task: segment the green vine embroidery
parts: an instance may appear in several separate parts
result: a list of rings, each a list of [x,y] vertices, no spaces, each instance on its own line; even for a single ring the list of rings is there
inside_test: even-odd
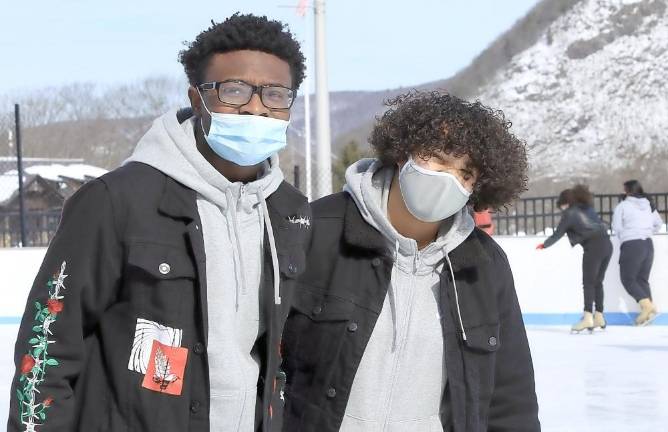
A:
[[[53,403],[53,399],[49,395],[38,403],[39,386],[44,380],[48,366],[59,366],[57,359],[48,357],[48,346],[56,342],[48,339],[52,334],[50,327],[57,319],[58,314],[63,310],[62,291],[67,288],[64,286],[66,262],[62,262],[59,275],[55,275],[46,283],[50,294],[45,306],[39,302],[35,302],[36,313],[35,318],[36,325],[32,329],[35,334],[29,341],[32,347],[23,357],[20,365],[21,373],[19,380],[21,388],[16,390],[20,408],[21,421],[27,432],[32,432],[46,420],[47,411]]]

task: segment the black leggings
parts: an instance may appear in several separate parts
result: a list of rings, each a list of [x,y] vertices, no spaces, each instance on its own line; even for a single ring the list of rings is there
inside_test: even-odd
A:
[[[582,243],[584,251],[582,264],[584,303],[584,311],[593,312],[593,303],[597,312],[603,312],[604,308],[604,297],[603,282],[606,270],[610,261],[612,255],[613,249],[612,243],[607,235],[602,235],[589,239]]]
[[[653,242],[650,238],[643,240],[632,240],[622,243],[620,253],[620,275],[622,283],[625,289],[637,302],[646,298],[652,299],[649,282],[649,278],[653,262],[654,254]]]

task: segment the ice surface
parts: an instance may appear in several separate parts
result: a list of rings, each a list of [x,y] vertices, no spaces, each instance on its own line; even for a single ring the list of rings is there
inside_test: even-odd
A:
[[[528,327],[528,332],[534,361],[542,427],[544,432],[656,432],[668,430],[668,326],[659,326],[640,328],[621,326],[611,326],[605,331],[592,334],[570,335],[568,327],[560,326]],[[15,335],[18,325],[0,325],[0,428],[4,427],[8,412],[9,387],[13,372],[12,354]]]
[[[626,326],[609,326],[605,331],[588,334],[570,335],[568,327],[558,326],[529,327],[528,332],[533,356],[540,410],[540,417],[544,432],[646,432],[668,431],[668,326],[652,326],[641,328]]]

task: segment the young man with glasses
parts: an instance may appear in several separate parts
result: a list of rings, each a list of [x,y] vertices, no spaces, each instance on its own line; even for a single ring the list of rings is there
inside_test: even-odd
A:
[[[284,376],[280,370],[281,333],[296,278],[304,269],[304,249],[310,238],[310,213],[306,199],[283,179],[276,153],[286,146],[286,131],[296,91],[304,77],[304,58],[295,39],[281,23],[252,15],[235,15],[201,33],[179,56],[190,82],[191,109],[170,112],[155,121],[124,166],[86,185],[65,204],[60,227],[50,246],[30,294],[16,345],[17,372],[13,383],[9,430],[53,431],[230,431],[281,430]]]

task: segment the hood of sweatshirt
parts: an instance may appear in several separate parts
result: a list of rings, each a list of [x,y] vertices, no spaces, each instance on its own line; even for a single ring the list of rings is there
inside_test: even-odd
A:
[[[237,251],[241,250],[240,241],[244,234],[238,230],[237,208],[249,213],[258,205],[270,237],[270,245],[273,264],[277,267],[278,259],[274,244],[273,232],[266,205],[266,198],[276,191],[284,179],[276,154],[265,162],[265,167],[258,179],[250,183],[231,182],[211,165],[198,150],[196,146],[194,131],[196,124],[195,118],[191,118],[180,124],[177,119],[177,110],[173,110],[154,120],[151,128],[141,139],[132,155],[123,163],[138,162],[150,165],[195,191],[201,196],[219,207],[232,227],[233,246]],[[246,290],[243,277],[245,273],[243,260],[239,254],[239,260],[237,265],[241,267],[239,274],[243,276],[239,284],[242,291]],[[280,303],[279,285],[274,277],[274,298],[276,303]],[[276,267],[274,273],[279,275]]]
[[[395,167],[384,167],[378,159],[362,159],[349,167],[346,172],[346,184],[343,190],[351,195],[365,221],[384,235],[388,241],[388,245],[394,252],[394,269],[419,275],[429,274],[435,272],[444,259],[454,282],[454,276],[448,253],[464,242],[474,229],[475,223],[467,208],[463,208],[457,213],[443,222],[435,241],[419,251],[416,240],[404,237],[393,227],[387,216],[387,206],[390,188],[395,172]],[[398,301],[397,290],[391,287],[390,294],[395,305]],[[459,323],[465,339],[466,337],[459,311]],[[454,286],[456,300],[458,298],[456,282]],[[457,310],[461,309],[457,300]],[[395,328],[395,335],[400,331]]]
[[[658,212],[653,207],[649,200],[644,197],[639,197],[627,196],[624,200],[619,203],[614,210],[612,222],[612,228],[615,234],[622,243],[632,240],[643,240],[649,238],[654,234],[660,231],[663,222]]]
[[[387,216],[387,206],[390,186],[395,173],[394,167],[384,167],[377,159],[362,159],[349,167],[346,172],[346,183],[344,190],[352,196],[365,221],[384,235],[395,251],[398,264],[403,267],[406,263],[406,258],[413,260],[418,260],[421,265],[419,271],[428,271],[439,263],[446,255],[457,247],[470,235],[474,228],[474,221],[466,208],[462,209],[452,217],[443,222],[440,229],[436,240],[422,250],[418,250],[417,242],[413,239],[406,238],[397,232],[390,222]]]
[[[650,202],[647,198],[641,197],[628,196],[623,200],[628,203],[638,210],[651,212],[652,211]]]
[[[195,191],[205,198],[226,210],[234,200],[244,207],[258,204],[262,197],[266,198],[277,190],[284,178],[278,166],[278,156],[274,155],[265,164],[264,172],[257,180],[249,183],[231,182],[211,165],[197,149],[194,136],[195,119],[191,118],[181,123],[177,122],[176,110],[173,110],[155,120],[151,128],[140,140],[131,156],[123,163],[140,162],[150,165]]]

